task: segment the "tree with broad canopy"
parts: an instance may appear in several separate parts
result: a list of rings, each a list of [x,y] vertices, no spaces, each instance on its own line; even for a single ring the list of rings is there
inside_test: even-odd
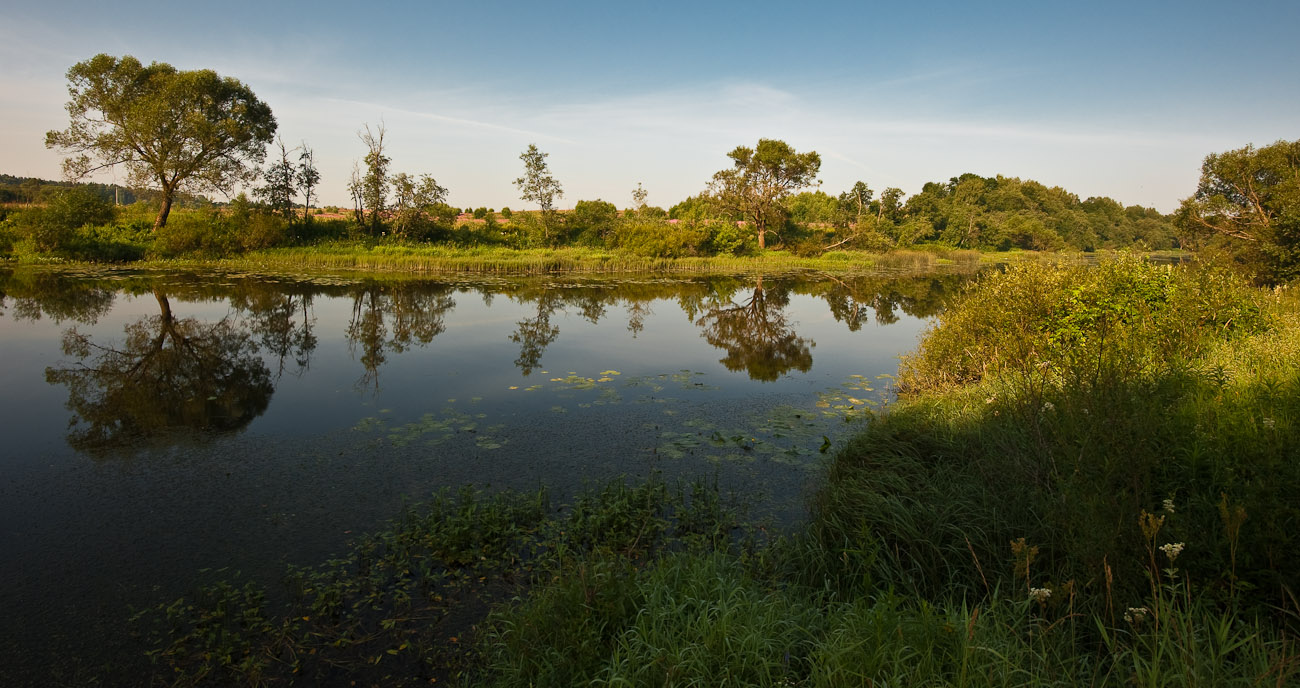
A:
[[[153,229],[164,227],[177,192],[230,191],[239,184],[253,179],[278,126],[270,109],[244,83],[208,70],[181,71],[166,63],[154,62],[147,67],[130,55],[119,58],[102,54],[75,65],[68,71],[70,101],[65,105],[71,119],[68,129],[46,132],[46,146],[69,154],[63,165],[65,176],[76,180],[103,168],[121,164],[128,170],[132,185],[160,190],[161,204]]]

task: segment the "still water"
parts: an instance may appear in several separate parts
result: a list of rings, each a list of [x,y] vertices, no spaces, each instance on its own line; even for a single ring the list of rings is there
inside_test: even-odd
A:
[[[344,552],[351,537],[380,527],[402,507],[442,487],[471,483],[492,489],[548,487],[560,499],[589,482],[662,473],[667,479],[706,477],[754,504],[754,512],[781,524],[797,520],[816,468],[888,394],[885,377],[968,274],[824,276],[442,279],[0,270],[0,426],[0,648],[0,678],[58,664],[75,683],[79,662],[93,662],[130,643],[123,622],[131,608],[176,598],[204,583],[233,575],[273,582],[287,564],[308,565]]]

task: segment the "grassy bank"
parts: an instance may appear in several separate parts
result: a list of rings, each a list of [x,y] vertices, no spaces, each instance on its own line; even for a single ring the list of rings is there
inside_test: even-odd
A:
[[[400,684],[439,682],[507,686],[637,685],[1284,686],[1300,680],[1297,538],[1300,528],[1300,315],[1295,294],[1251,288],[1234,275],[1208,267],[1168,268],[1126,258],[1089,269],[1032,262],[987,275],[943,317],[901,369],[898,384],[906,393],[831,461],[807,521],[779,538],[756,526],[711,486],[610,485],[557,507],[542,494],[447,495],[412,511],[338,561],[290,574],[283,594],[231,583],[141,615],[160,682],[181,685]]]
[[[972,267],[987,263],[1014,261],[1041,255],[1025,252],[991,254],[941,249],[879,253],[856,251],[834,251],[818,257],[802,257],[781,251],[745,256],[709,256],[666,258],[646,257],[624,252],[579,247],[548,249],[513,249],[494,247],[415,246],[330,243],[320,245],[259,250],[230,257],[185,256],[169,258],[148,258],[111,264],[115,267],[144,270],[218,270],[277,273],[302,271],[437,274],[535,275],[564,273],[587,274],[668,273],[687,274],[731,274],[818,271],[838,274],[868,270],[930,270],[945,266]],[[90,267],[102,263],[40,256],[22,256],[16,263]]]

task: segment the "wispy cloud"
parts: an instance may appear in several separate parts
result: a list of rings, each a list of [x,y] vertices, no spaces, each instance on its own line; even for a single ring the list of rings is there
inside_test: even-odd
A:
[[[469,128],[508,133],[543,140],[571,144],[575,144],[573,140],[557,135],[480,120],[396,107],[387,104],[335,98],[325,98],[326,101],[351,105],[386,113],[392,113],[404,115],[417,119],[424,119]]]

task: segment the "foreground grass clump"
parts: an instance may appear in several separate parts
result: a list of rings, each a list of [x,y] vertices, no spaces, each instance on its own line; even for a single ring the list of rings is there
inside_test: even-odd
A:
[[[1115,619],[1148,592],[1164,558],[1157,547],[1182,541],[1188,550],[1178,564],[1203,594],[1230,609],[1295,609],[1293,593],[1300,584],[1300,542],[1294,525],[1300,518],[1300,319],[1293,296],[1250,288],[1232,275],[1209,268],[1170,269],[1126,260],[1092,269],[1026,264],[984,279],[925,337],[918,352],[904,362],[899,383],[910,394],[836,459],[818,505],[817,538],[879,578],[918,596],[1011,585],[1069,587],[1081,608]],[[1018,579],[994,574],[1009,542],[1021,538],[1038,554]],[[1141,517],[1161,523],[1155,534],[1137,527]]]
[[[1214,609],[1208,602],[1187,596],[1185,584],[1174,582],[1115,622],[1075,612],[1067,595],[1055,600],[1041,591],[995,591],[970,601],[948,596],[937,601],[905,597],[877,587],[844,598],[775,574],[753,559],[722,554],[687,553],[664,558],[641,570],[609,557],[587,562],[521,601],[496,613],[482,642],[485,654],[481,668],[469,675],[468,685],[561,687],[577,685],[842,686],[883,685],[1008,686],[1232,686],[1291,685],[1300,670],[1300,650],[1294,641],[1265,624]]]

